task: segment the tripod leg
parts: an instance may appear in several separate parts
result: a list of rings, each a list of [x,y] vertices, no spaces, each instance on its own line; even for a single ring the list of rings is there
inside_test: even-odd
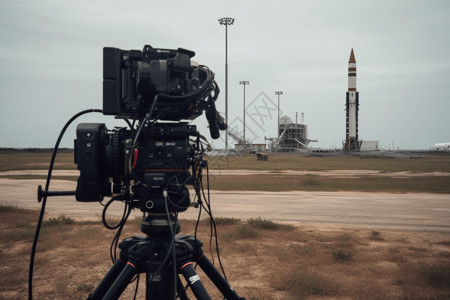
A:
[[[179,276],[177,276],[177,296],[182,300],[190,300],[190,299],[187,295],[186,290],[185,292],[184,286]]]
[[[103,299],[109,299],[113,300],[118,299],[134,276],[138,273],[135,266],[129,262],[128,262],[123,269],[111,287],[105,295]]]
[[[145,236],[136,236],[124,239],[119,245],[121,251],[119,257],[108,272],[104,278],[94,291],[93,293],[89,295],[88,300],[92,300],[101,299],[111,287],[125,266],[128,259],[128,250],[133,246],[141,241],[145,240]]]
[[[214,266],[205,255],[201,255],[197,261],[198,264],[216,286],[219,289],[226,299],[230,299],[241,300],[245,298],[239,297],[222,275],[217,270]]]
[[[180,270],[188,283],[197,299],[204,300],[211,299],[209,295],[192,265],[192,261],[183,265],[180,269]]]
[[[121,272],[124,267],[127,264],[120,259],[117,259],[113,266],[111,268],[92,294],[89,295],[88,300],[91,300],[102,299],[102,298],[111,286]]]

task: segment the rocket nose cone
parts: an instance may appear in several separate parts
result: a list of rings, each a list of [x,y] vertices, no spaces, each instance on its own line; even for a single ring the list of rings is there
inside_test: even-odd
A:
[[[353,48],[352,48],[349,60],[349,63],[356,63],[355,57],[354,53]]]

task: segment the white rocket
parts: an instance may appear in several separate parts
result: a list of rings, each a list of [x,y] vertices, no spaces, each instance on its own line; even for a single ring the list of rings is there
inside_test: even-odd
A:
[[[359,99],[359,94],[356,88],[356,77],[357,73],[355,56],[352,48],[348,64],[348,90],[346,94],[346,139],[344,145],[344,150],[349,151],[359,151],[361,143],[358,139],[358,121]]]

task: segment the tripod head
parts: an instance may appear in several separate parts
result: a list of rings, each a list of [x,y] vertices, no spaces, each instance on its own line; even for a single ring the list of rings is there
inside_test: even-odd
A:
[[[172,238],[176,234],[180,232],[180,225],[178,219],[172,214],[168,215],[160,214],[149,214],[142,220],[141,227],[141,231],[147,235],[152,238]]]

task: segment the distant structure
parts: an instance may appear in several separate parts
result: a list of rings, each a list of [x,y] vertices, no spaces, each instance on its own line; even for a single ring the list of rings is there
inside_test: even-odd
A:
[[[356,70],[356,62],[354,52],[352,48],[348,64],[348,90],[346,94],[346,140],[343,142],[344,146],[344,151],[351,152],[360,151],[361,147],[361,142],[358,138],[358,122],[359,100],[359,93],[356,88],[356,78],[357,74]]]
[[[264,144],[256,144],[252,143],[247,139],[244,138],[242,134],[235,129],[233,128],[229,128],[228,135],[236,141],[235,148],[234,150],[239,153],[251,153],[262,152],[266,152],[266,145]]]
[[[379,145],[379,141],[377,140],[373,141],[365,140],[363,141],[361,141],[360,151],[378,151],[380,150]]]
[[[429,148],[429,150],[436,151],[450,151],[450,142],[446,142],[444,143],[438,143],[434,144],[434,146]]]
[[[286,116],[281,117],[279,126],[278,131],[278,138],[266,138],[266,140],[270,140],[269,149],[272,152],[300,152],[310,150],[308,146],[309,142],[317,142],[317,140],[312,140],[308,139],[307,129],[307,125],[304,124],[304,115],[302,112],[302,117],[300,125],[297,121],[293,123],[290,117]]]

